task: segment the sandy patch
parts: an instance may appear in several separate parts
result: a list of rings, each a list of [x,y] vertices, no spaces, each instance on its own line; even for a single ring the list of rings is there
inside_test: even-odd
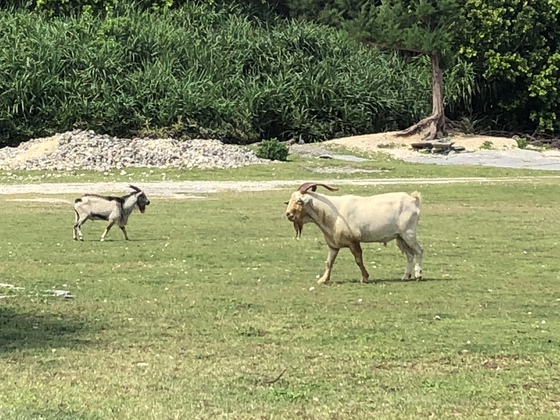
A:
[[[58,138],[54,136],[46,139],[43,139],[39,142],[31,145],[31,146],[20,153],[13,158],[12,163],[18,164],[21,163],[25,163],[26,161],[48,156],[56,151],[58,146]]]
[[[387,132],[385,133],[377,133],[358,136],[354,136],[325,141],[325,145],[331,144],[347,147],[345,148],[369,152],[383,152],[398,158],[414,156],[419,155],[411,147],[412,143],[420,142],[424,139],[421,134],[404,137],[395,136],[397,132]],[[465,147],[466,151],[474,151],[482,149],[505,150],[517,148],[517,142],[513,139],[504,137],[460,135],[456,134],[448,137],[448,140],[452,141],[457,145]]]

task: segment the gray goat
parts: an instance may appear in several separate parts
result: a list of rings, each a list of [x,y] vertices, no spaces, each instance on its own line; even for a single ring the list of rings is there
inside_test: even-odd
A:
[[[76,199],[74,206],[76,217],[73,233],[73,240],[83,240],[83,235],[80,227],[88,220],[104,220],[109,222],[101,237],[101,241],[104,241],[105,237],[114,224],[118,224],[124,235],[126,240],[129,240],[125,226],[130,215],[137,205],[141,213],[144,213],[146,206],[151,203],[143,191],[137,187],[130,185],[128,186],[135,191],[127,195],[120,197],[108,196],[104,196],[93,194],[85,194],[80,198]]]

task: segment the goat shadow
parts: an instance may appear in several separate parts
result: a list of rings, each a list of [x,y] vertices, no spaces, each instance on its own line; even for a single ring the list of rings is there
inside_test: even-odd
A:
[[[90,340],[80,337],[83,334],[91,332],[91,326],[82,321],[75,320],[66,316],[62,320],[57,314],[49,313],[20,312],[11,307],[0,307],[0,352],[9,352],[27,349],[67,347],[81,347],[92,344]]]
[[[414,279],[407,280],[403,280],[399,277],[397,278],[374,278],[369,280],[365,285],[368,286],[368,285],[375,286],[376,284],[389,283],[416,284],[420,284],[426,282],[442,282],[453,281],[453,279],[449,278],[423,277],[423,279],[418,281]],[[360,279],[354,279],[338,280],[332,280],[326,285],[331,284],[341,285],[348,284],[361,284]]]
[[[85,239],[81,241],[77,240],[73,240],[73,242],[80,243],[78,242],[112,242],[116,243],[120,242],[124,243],[135,242],[162,242],[167,241],[170,239],[160,238],[155,238],[129,239],[128,241],[123,238],[122,239],[116,238],[107,238],[103,241],[102,241],[98,238],[96,239]]]

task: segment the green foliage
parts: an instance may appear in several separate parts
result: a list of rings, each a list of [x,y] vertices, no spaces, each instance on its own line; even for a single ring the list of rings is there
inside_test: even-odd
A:
[[[361,39],[367,41],[414,52],[427,53],[438,51],[444,56],[450,49],[454,32],[461,24],[460,5],[457,0],[386,0],[378,4],[374,2],[365,2],[358,16],[345,25]]]
[[[149,10],[160,11],[170,9],[173,5],[173,0],[81,0],[36,0],[34,10],[47,13],[52,16],[78,15],[84,12],[88,12],[106,14],[110,14],[120,10],[132,7],[141,10]]]
[[[560,107],[560,27],[557,23],[560,19],[560,2],[556,1],[521,2],[516,0],[466,0],[464,8],[466,23],[458,33],[457,44],[460,48],[460,55],[472,63],[478,76],[480,92],[475,101],[476,107],[475,111],[500,119],[504,125],[513,128],[532,126],[542,130],[560,130],[560,122],[558,111]]]
[[[363,1],[349,0],[285,0],[282,8],[276,7],[277,12],[287,17],[305,20],[336,27],[342,27],[346,22],[355,18],[358,16],[362,7]],[[380,0],[371,0],[370,3],[375,4],[380,4]]]
[[[101,17],[88,10],[77,16],[50,18],[29,12],[0,13],[0,118],[0,138],[3,145],[11,145],[31,136],[45,135],[74,128],[85,128],[115,135],[134,135],[166,132],[178,137],[214,137],[228,142],[249,143],[265,138],[285,139],[301,135],[307,142],[342,136],[394,129],[408,125],[427,113],[430,106],[430,77],[425,59],[407,62],[397,55],[362,46],[346,37],[342,32],[309,23],[297,22],[266,24],[247,19],[234,9],[219,9],[190,5],[164,13],[126,11]]]
[[[526,138],[524,137],[518,137],[520,138],[516,138],[516,140],[518,148],[523,149],[524,149],[527,147],[528,143]]]
[[[487,140],[483,142],[480,148],[480,149],[485,150],[490,150],[494,148],[494,146],[492,142],[488,140]]]
[[[278,141],[277,139],[271,139],[269,140],[263,140],[261,144],[257,149],[256,152],[257,157],[270,160],[286,161],[289,153],[289,149],[287,145]]]

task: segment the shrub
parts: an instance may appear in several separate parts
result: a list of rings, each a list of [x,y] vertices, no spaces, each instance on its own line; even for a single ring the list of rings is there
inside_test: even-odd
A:
[[[282,143],[275,138],[273,139],[263,141],[256,151],[256,156],[264,159],[282,161],[286,161],[289,153],[288,147],[283,143]]]
[[[525,149],[526,148],[528,144],[527,139],[523,137],[518,137],[520,138],[516,138],[516,140],[518,148],[523,149]]]

